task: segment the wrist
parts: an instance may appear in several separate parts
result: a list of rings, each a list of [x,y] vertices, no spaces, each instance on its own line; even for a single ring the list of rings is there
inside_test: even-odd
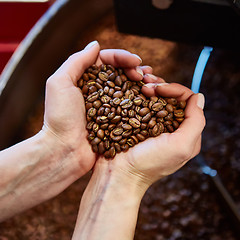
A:
[[[73,239],[93,239],[91,240],[100,239],[133,239],[140,203],[143,196],[147,188],[146,189],[139,185],[139,181],[136,177],[129,176],[115,165],[113,161],[107,161],[102,158],[99,158],[95,165],[92,177],[85,191],[81,201],[78,220],[75,229]]]

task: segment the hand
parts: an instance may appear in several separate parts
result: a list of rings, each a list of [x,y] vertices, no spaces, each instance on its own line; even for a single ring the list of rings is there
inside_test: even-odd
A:
[[[163,177],[174,173],[191,159],[199,153],[201,146],[201,134],[205,125],[205,120],[203,111],[204,97],[202,94],[195,94],[189,89],[179,84],[174,83],[168,84],[161,78],[157,78],[152,75],[147,74],[144,79],[147,84],[142,89],[143,93],[148,96],[158,95],[165,97],[174,97],[178,100],[183,100],[187,101],[187,106],[185,110],[185,120],[175,132],[171,133],[165,133],[155,138],[150,138],[136,145],[124,153],[117,154],[115,158],[107,163],[108,167],[114,170],[121,178],[125,178],[133,180],[143,187],[144,191],[154,182]],[[106,164],[106,160],[101,156],[100,159],[97,163],[97,165],[102,165]]]
[[[140,67],[136,67],[141,63],[141,59],[136,55],[123,50],[111,50],[111,49],[99,51],[100,47],[96,41],[91,43],[83,50],[74,54],[48,79],[46,87],[46,96],[44,122],[43,131],[52,137],[58,142],[60,141],[62,146],[66,147],[66,151],[71,152],[73,159],[70,164],[78,178],[90,170],[93,166],[96,160],[96,156],[92,151],[91,147],[87,139],[86,120],[86,116],[84,100],[81,91],[77,86],[77,82],[85,70],[94,63],[98,65],[105,63],[118,67],[124,68],[127,75],[133,80],[141,80],[144,74],[153,72],[151,68],[146,66]]]

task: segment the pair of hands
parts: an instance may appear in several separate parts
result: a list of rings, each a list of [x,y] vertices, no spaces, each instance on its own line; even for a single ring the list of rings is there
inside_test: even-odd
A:
[[[205,124],[205,120],[203,112],[204,98],[202,94],[195,94],[189,89],[181,85],[174,83],[168,84],[162,79],[152,75],[152,68],[147,66],[139,66],[142,60],[136,55],[123,50],[101,50],[99,45],[96,41],[91,43],[83,50],[70,56],[68,60],[48,79],[46,87],[46,93],[45,110],[43,132],[45,132],[47,137],[52,138],[69,152],[71,153],[71,163],[67,166],[72,168],[72,172],[77,179],[84,175],[96,165],[107,165],[111,164],[112,168],[117,169],[120,178],[130,178],[135,180],[139,183],[143,183],[144,187],[148,187],[155,181],[176,171],[188,161],[199,153],[201,145],[201,134]],[[146,84],[143,88],[143,92],[148,96],[158,95],[166,97],[174,97],[180,100],[187,100],[187,106],[185,112],[185,120],[175,132],[170,134],[166,133],[154,138],[150,138],[138,144],[124,153],[117,154],[113,160],[106,160],[103,156],[98,157],[92,150],[87,138],[86,121],[86,113],[84,101],[81,91],[77,86],[77,82],[85,70],[94,63],[99,64],[104,63],[123,68],[126,74],[131,80],[136,81],[143,80]]]

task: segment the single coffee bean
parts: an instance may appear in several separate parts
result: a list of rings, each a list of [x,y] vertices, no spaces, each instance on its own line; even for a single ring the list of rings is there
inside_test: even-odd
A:
[[[96,137],[91,141],[91,145],[96,145],[100,143],[101,141],[101,139],[97,137]]]
[[[116,128],[112,131],[114,135],[121,135],[123,132],[123,128],[119,127],[117,128]]]
[[[99,93],[97,92],[95,92],[91,94],[87,97],[87,101],[89,102],[93,102],[97,100],[99,96]]]
[[[121,148],[120,144],[115,142],[114,145],[116,152],[119,153],[121,152]]]
[[[114,117],[111,121],[111,123],[117,123],[121,120],[121,116],[118,116],[118,115]]]
[[[139,141],[144,141],[146,139],[145,136],[139,133],[136,135],[136,136]]]
[[[152,108],[153,111],[157,112],[163,109],[163,106],[161,102],[156,102],[158,103],[154,103],[151,108]]]
[[[88,102],[87,104],[86,102],[85,108],[86,106],[86,110],[88,110],[93,107],[93,104]]]
[[[172,113],[174,110],[173,105],[168,103],[165,108],[166,108],[166,110],[170,113]]]
[[[131,147],[133,147],[135,144],[134,140],[131,138],[130,137],[127,141],[127,144]]]
[[[108,74],[106,73],[101,71],[101,72],[98,73],[98,77],[103,81],[105,82],[108,81]]]
[[[129,124],[134,128],[139,128],[141,124],[140,124],[139,120],[138,120],[135,118],[130,118],[129,120]]]
[[[123,129],[126,130],[131,130],[132,128],[132,126],[130,124],[124,123],[122,126]]]
[[[98,145],[92,145],[92,148],[93,152],[97,153],[98,151],[99,153]]]
[[[179,126],[179,124],[175,119],[172,123],[173,126],[176,130]]]
[[[133,104],[133,102],[129,99],[125,99],[121,101],[120,105],[123,109],[128,108],[130,108]]]
[[[168,111],[164,110],[160,110],[162,111],[157,112],[156,117],[159,118],[163,118],[167,116],[168,115]]]
[[[117,91],[113,94],[113,98],[122,98],[123,96],[123,92],[121,91]]]
[[[149,113],[145,115],[142,119],[143,124],[144,123],[148,122],[151,118],[151,114],[149,111]]]
[[[139,112],[139,115],[143,117],[144,116],[149,113],[150,113],[150,109],[147,107],[142,108]]]
[[[97,137],[101,139],[105,138],[104,137],[104,130],[100,129],[99,129],[97,133]]]
[[[174,116],[177,118],[183,118],[184,117],[184,113],[183,109],[179,109],[174,111]]]
[[[89,109],[87,113],[88,115],[88,116],[92,117],[96,115],[97,111],[95,107],[94,109],[93,107]]]
[[[99,109],[101,107],[102,103],[100,100],[97,100],[93,102],[92,105],[94,108]]]
[[[132,138],[130,139],[133,139],[136,145],[139,141],[138,138],[134,135],[130,137]]]
[[[183,110],[186,106],[186,101],[179,101],[178,105],[180,109],[181,107]]]
[[[102,154],[106,151],[105,150],[104,142],[100,142],[98,146],[98,151],[101,155]]]

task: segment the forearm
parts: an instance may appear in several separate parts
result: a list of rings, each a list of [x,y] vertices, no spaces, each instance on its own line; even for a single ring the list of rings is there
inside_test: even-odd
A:
[[[94,172],[81,201],[79,213],[73,237],[73,240],[93,240],[97,239],[106,240],[111,239],[120,240],[125,239],[123,240],[133,239],[136,225],[139,207],[141,200],[145,190],[130,178],[120,178],[117,176],[115,167],[111,164],[111,161],[107,162],[100,164],[97,161]]]
[[[56,139],[48,136],[45,132],[42,131],[33,137],[0,152],[0,177],[1,175],[0,184],[0,221],[4,220],[12,216],[52,197],[59,193],[75,180],[75,176],[73,172],[71,172],[68,161],[61,161],[65,158],[71,158],[71,152],[64,147],[60,148],[60,143],[57,143]]]

